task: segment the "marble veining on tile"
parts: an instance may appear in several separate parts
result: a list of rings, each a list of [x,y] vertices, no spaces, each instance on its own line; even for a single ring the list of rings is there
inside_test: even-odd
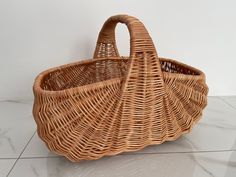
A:
[[[232,152],[210,152],[208,153],[197,153],[193,154],[189,153],[179,154],[150,154],[128,155],[119,155],[111,157],[107,157],[94,161],[86,161],[78,163],[73,163],[64,158],[49,158],[27,159],[20,159],[10,176],[14,177],[18,175],[26,176],[30,176],[65,177],[67,176],[74,177],[126,177],[124,176],[133,177],[154,177],[158,176],[175,177],[181,177],[185,176],[188,177],[192,176],[199,177],[206,177],[210,176],[217,177],[217,176],[232,177],[236,174],[236,170],[235,166],[236,160]],[[22,168],[26,169],[22,172]]]
[[[16,153],[16,148],[13,143],[12,140],[13,139],[9,136],[8,135],[8,134],[11,129],[10,128],[3,130],[5,129],[0,128],[0,147],[3,143],[4,145],[4,142],[8,142],[7,143],[14,153],[15,151]]]
[[[236,96],[224,96],[220,97],[221,99],[232,107],[236,109]]]
[[[0,128],[0,158],[18,158],[23,149],[27,143],[34,132],[36,127],[32,115],[32,106],[31,104],[27,104],[20,102],[10,102],[6,101],[6,102],[1,101],[0,104],[0,123],[1,121]]]
[[[7,176],[8,172],[9,172],[13,165],[16,160],[17,159],[0,159],[0,176],[2,177]]]

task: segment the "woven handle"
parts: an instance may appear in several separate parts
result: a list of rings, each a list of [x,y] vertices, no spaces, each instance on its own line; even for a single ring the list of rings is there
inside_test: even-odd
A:
[[[155,47],[152,40],[143,24],[137,19],[133,17],[126,15],[116,15],[118,16],[113,16],[108,19],[103,26],[99,34],[96,49],[94,55],[94,59],[99,58],[120,57],[116,46],[115,35],[115,28],[118,23],[123,23],[127,25],[130,35],[130,56],[131,62],[129,66],[128,71],[123,83],[123,93],[129,97],[130,93],[139,95],[141,89],[145,95],[147,89],[151,93],[152,93],[157,97],[152,97],[155,99],[164,93],[164,86],[163,77],[160,64]],[[142,99],[146,99],[144,95]]]
[[[98,40],[97,41],[97,45],[94,54],[94,58],[113,57],[119,57],[119,53],[116,46],[115,33],[115,28],[118,23],[123,23],[127,25],[130,35],[130,57],[135,56],[135,53],[144,52],[154,52],[157,56],[156,50],[152,41],[152,40],[143,24],[137,19],[137,18],[126,15],[117,15],[109,18],[104,24],[99,34]]]

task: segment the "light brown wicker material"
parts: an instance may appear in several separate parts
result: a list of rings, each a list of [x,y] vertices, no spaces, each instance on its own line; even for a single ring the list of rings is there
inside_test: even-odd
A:
[[[199,70],[192,67],[170,59],[158,58],[154,45],[147,31],[142,23],[137,19],[133,17],[125,15],[118,15],[110,18],[106,21],[99,35],[96,48],[94,55],[94,59],[86,60],[50,69],[41,73],[36,79],[33,87],[35,98],[33,113],[37,126],[37,131],[41,139],[45,142],[49,149],[60,155],[66,156],[69,160],[74,161],[97,159],[105,155],[114,155],[126,151],[136,151],[152,144],[159,144],[165,141],[175,140],[181,135],[190,131],[193,125],[201,118],[203,108],[207,105],[207,96],[208,88],[205,82],[205,74]],[[115,28],[118,22],[126,24],[129,30],[130,36],[130,57],[120,57],[116,47],[115,38]]]

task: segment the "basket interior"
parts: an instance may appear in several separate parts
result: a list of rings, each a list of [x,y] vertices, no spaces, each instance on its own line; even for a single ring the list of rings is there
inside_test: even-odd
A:
[[[162,58],[160,58],[160,62],[162,71],[165,72],[178,74],[193,75],[201,75],[201,71],[198,70],[190,66],[177,62],[173,60]]]
[[[122,59],[117,59],[109,60],[111,59],[107,59],[103,60],[93,60],[92,62],[81,64],[80,63],[69,66],[63,67],[50,72],[44,76],[41,82],[41,88],[44,90],[57,91],[71,88],[86,85],[95,83],[111,79],[123,77],[126,71],[128,65],[127,64],[128,60]]]
[[[128,66],[129,59],[125,58],[120,59],[114,59],[94,60],[85,64],[80,64],[80,63],[60,68],[48,73],[44,76],[41,82],[41,88],[44,90],[57,91],[71,88],[86,85],[95,83],[111,79],[118,78],[122,78],[125,74],[127,70]],[[161,68],[163,72],[178,74],[193,75],[199,75],[202,73],[196,69],[186,65],[168,59],[160,58]]]

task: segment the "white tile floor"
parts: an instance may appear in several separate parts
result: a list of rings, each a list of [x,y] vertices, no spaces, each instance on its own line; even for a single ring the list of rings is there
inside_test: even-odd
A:
[[[82,176],[87,177],[144,177],[155,177],[153,176],[173,177],[177,176],[184,177],[206,177],[210,176],[219,177],[236,177],[236,97],[209,97],[209,102],[202,119],[194,128],[192,132],[184,136],[173,142],[167,142],[161,145],[151,146],[144,149],[144,150],[133,153],[125,153],[111,157],[105,157],[99,160],[93,161],[85,161],[78,163],[73,163],[48,151],[45,146],[35,133],[36,127],[32,115],[32,102],[26,102],[4,101],[0,102],[0,177],[4,176],[15,177],[29,177],[33,176],[40,177],[78,177]]]

